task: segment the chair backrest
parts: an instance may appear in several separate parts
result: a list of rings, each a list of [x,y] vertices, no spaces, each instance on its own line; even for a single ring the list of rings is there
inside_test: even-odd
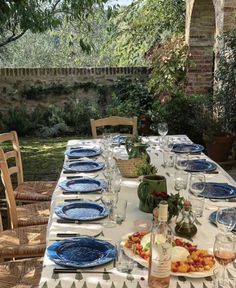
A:
[[[137,117],[130,118],[114,116],[110,116],[110,117],[94,120],[95,119],[90,119],[91,128],[92,132],[92,135],[94,139],[103,137],[102,136],[97,134],[97,129],[98,127],[113,126],[131,126],[132,128],[132,135],[137,135]]]
[[[8,163],[9,158],[10,159],[14,159],[13,164],[11,162],[11,167],[9,168],[10,176],[14,174],[17,174],[17,183],[18,185],[24,182],[23,173],[23,169],[21,157],[20,148],[17,134],[15,131],[11,131],[11,132],[0,134],[0,144],[6,142],[10,142],[11,144],[11,150],[8,149],[6,153],[5,151],[5,158]],[[4,148],[2,147],[1,147],[2,149]]]
[[[6,200],[7,198],[8,211],[10,218],[11,229],[16,228],[18,227],[17,212],[16,207],[16,203],[15,199],[14,192],[11,179],[11,168],[8,168],[8,166],[5,155],[4,151],[0,148],[0,165],[2,182],[5,188]]]

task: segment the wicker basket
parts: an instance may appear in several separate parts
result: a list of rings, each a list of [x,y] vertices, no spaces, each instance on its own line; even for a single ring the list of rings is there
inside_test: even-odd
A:
[[[139,177],[137,174],[137,167],[142,164],[145,163],[145,159],[141,158],[131,158],[133,159],[123,160],[119,159],[115,159],[118,167],[122,176],[122,177],[131,178],[135,178]]]

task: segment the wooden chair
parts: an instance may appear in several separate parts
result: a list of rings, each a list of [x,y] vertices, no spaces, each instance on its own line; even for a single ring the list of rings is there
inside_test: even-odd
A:
[[[91,128],[92,132],[92,135],[94,139],[99,138],[101,138],[102,135],[97,135],[97,129],[98,127],[113,126],[131,126],[132,128],[132,134],[128,134],[131,135],[137,135],[137,117],[130,118],[114,116],[112,116],[110,117],[105,118],[94,120],[95,119],[90,119]]]
[[[10,218],[11,229],[16,228],[22,226],[26,226],[46,224],[48,221],[50,205],[50,201],[38,202],[37,203],[18,206],[16,206],[16,201],[12,184],[10,175],[15,172],[15,169],[8,168],[8,165],[6,160],[4,151],[0,148],[0,162],[1,176],[3,184],[5,188],[5,192],[7,201],[8,211]]]
[[[25,182],[23,175],[23,168],[22,163],[19,143],[17,135],[18,134],[14,131],[6,133],[0,134],[0,143],[11,142],[12,150],[5,152],[6,161],[14,159],[14,163],[9,169],[11,175],[16,174],[17,176],[17,186],[14,190],[15,192],[15,196],[16,200],[19,200],[24,203],[31,203],[37,201],[50,201],[51,197],[56,185],[56,181],[29,181]]]
[[[0,263],[5,259],[18,258],[22,258],[43,256],[46,248],[46,239],[47,225],[41,225],[25,227],[16,228],[3,231],[1,212],[0,215]],[[0,273],[0,280],[1,278],[1,272]],[[1,284],[1,279],[0,282]],[[1,271],[1,267],[0,270]]]
[[[31,258],[33,259],[28,259],[13,261],[11,261],[0,264],[0,287],[9,288],[34,288],[39,287],[39,284],[42,270],[43,266],[43,259],[41,258]]]

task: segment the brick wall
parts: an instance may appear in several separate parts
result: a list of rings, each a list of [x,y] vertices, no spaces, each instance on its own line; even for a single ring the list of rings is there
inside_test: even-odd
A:
[[[73,97],[77,98],[84,97],[95,97],[97,93],[92,89],[74,89],[71,93],[63,95],[64,94],[59,92],[60,96],[51,93],[41,99],[37,99],[38,100],[23,97],[24,92],[34,87],[35,88],[46,89],[52,87],[78,87],[80,84],[93,83],[97,85],[104,85],[108,87],[112,85],[117,78],[121,77],[146,79],[149,73],[147,67],[101,67],[99,68],[10,68],[0,69],[0,111],[4,111],[13,106],[25,105],[30,109],[32,109],[38,105],[40,100],[40,104],[46,106],[55,103],[60,105],[67,101],[69,97]]]
[[[186,8],[186,42],[189,46],[189,50],[194,64],[189,67],[187,76],[188,80],[187,91],[188,94],[206,94],[213,90],[213,85],[214,71],[217,65],[217,50],[220,45],[216,37],[224,31],[235,27],[236,23],[235,18],[236,0],[188,0]]]

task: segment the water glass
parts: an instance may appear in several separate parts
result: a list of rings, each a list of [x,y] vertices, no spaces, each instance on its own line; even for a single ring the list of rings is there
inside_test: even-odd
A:
[[[191,203],[192,206],[191,207],[192,212],[194,213],[196,217],[202,217],[204,209],[205,203],[205,199],[200,197],[196,197],[195,195],[189,195],[189,197],[188,198]]]
[[[126,255],[124,249],[123,242],[121,241],[122,242],[118,242],[117,247],[117,259],[116,268],[119,272],[126,273],[131,273],[134,267],[134,261]]]
[[[126,218],[127,201],[123,199],[119,199],[117,203],[115,204],[113,208],[112,219],[114,221],[118,224],[121,224]]]
[[[175,184],[174,189],[178,191],[183,190],[187,188],[188,180],[188,173],[183,171],[176,171],[175,174]]]
[[[175,165],[178,170],[185,170],[188,166],[189,156],[185,154],[176,154],[176,158]]]
[[[163,155],[163,164],[165,168],[170,167],[168,168],[173,167],[174,167],[175,158],[175,154],[171,152],[165,152],[164,150]]]
[[[202,173],[191,173],[189,185],[190,192],[196,196],[197,196],[204,191],[206,183],[206,179],[204,174]]]
[[[101,199],[105,206],[109,209],[108,220],[103,223],[103,226],[107,228],[111,228],[116,226],[116,222],[112,220],[113,210],[114,204],[116,200],[116,193],[114,193],[109,187],[105,189],[104,189],[102,193],[102,197]]]

